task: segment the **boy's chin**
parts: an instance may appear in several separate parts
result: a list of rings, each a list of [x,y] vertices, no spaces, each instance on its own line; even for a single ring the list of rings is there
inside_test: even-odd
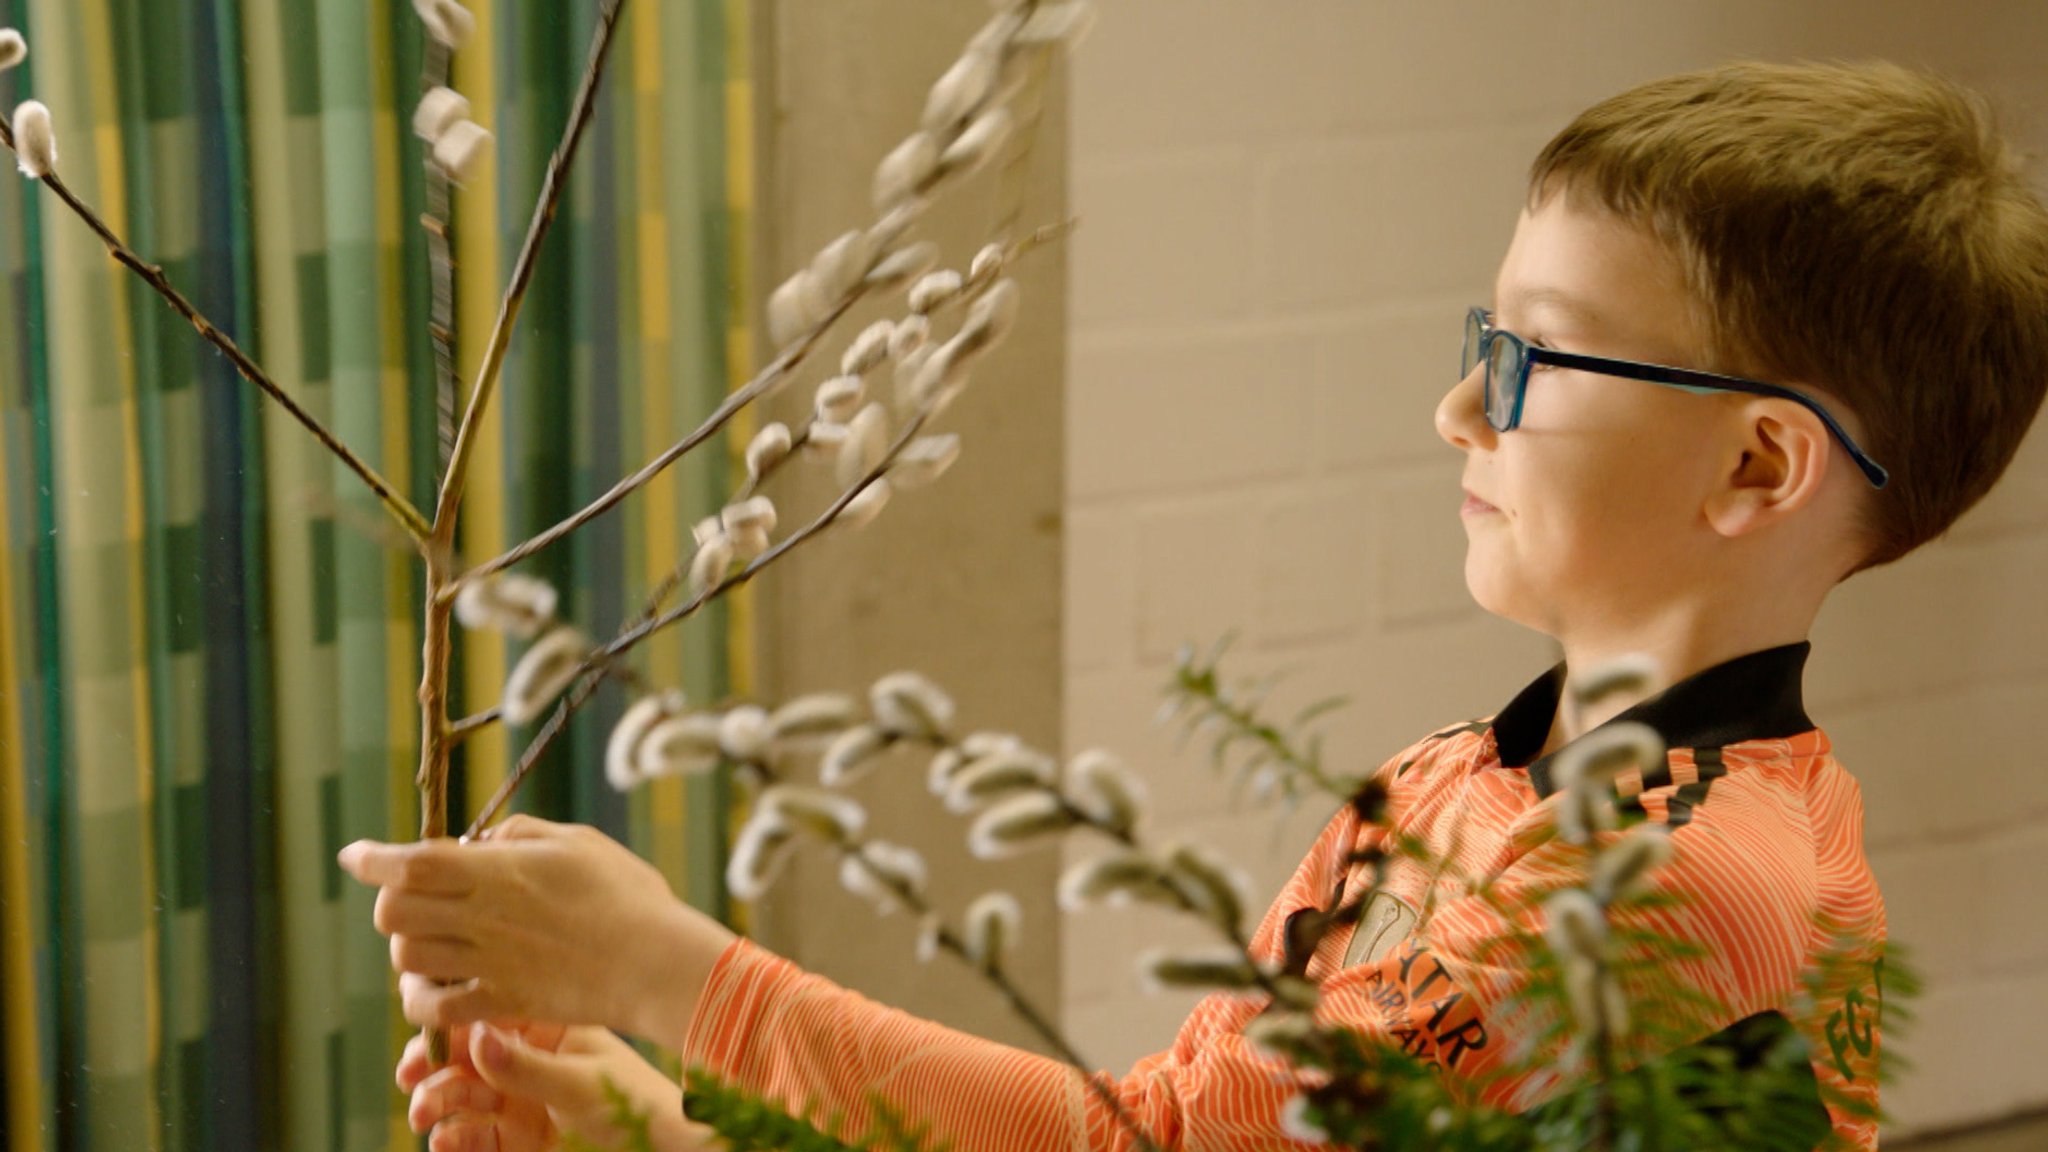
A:
[[[1492,615],[1540,632],[1544,631],[1524,589],[1518,588],[1509,573],[1478,555],[1475,550],[1468,552],[1465,568],[1465,579],[1468,591],[1477,606]]]

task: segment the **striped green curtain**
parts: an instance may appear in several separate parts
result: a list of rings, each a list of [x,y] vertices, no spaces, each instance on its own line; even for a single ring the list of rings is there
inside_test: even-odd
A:
[[[355,837],[413,835],[419,580],[411,554],[393,545],[374,500],[123,270],[54,198],[9,173],[0,183],[0,937],[1,1126],[8,1149],[415,1148],[389,1074],[406,1035],[367,894],[342,881],[333,852]],[[66,180],[362,455],[426,507],[436,481],[421,166],[407,123],[420,86],[421,36],[408,0],[0,0],[0,22],[29,36],[30,63],[0,78],[0,102],[36,97],[53,108]],[[602,107],[540,273],[474,476],[461,547],[485,557],[589,499],[705,413],[745,366],[735,223],[746,209],[744,6],[737,0],[645,0],[630,6]],[[457,198],[458,329],[470,377],[583,63],[596,2],[472,2],[480,35],[458,61],[458,82],[498,138],[495,169]],[[624,702],[605,694],[520,801],[529,811],[594,822],[630,839],[696,901],[714,908],[723,796],[715,781],[622,799],[605,791],[598,762],[604,724]],[[565,614],[600,633],[613,629],[679,555],[691,522],[719,506],[730,463],[698,461],[530,566],[567,589]],[[704,700],[728,691],[728,621],[709,617],[648,651],[645,671]],[[465,747],[455,787],[458,818],[489,795],[526,733],[490,731]],[[470,636],[459,653],[458,708],[487,708],[518,650]]]

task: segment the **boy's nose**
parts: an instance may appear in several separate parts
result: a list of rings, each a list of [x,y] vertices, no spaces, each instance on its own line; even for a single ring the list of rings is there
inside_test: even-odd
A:
[[[1476,448],[1491,448],[1497,435],[1485,418],[1483,408],[1483,387],[1484,365],[1476,365],[1474,370],[1450,389],[1437,406],[1434,419],[1436,429],[1440,437],[1454,447],[1466,452]]]

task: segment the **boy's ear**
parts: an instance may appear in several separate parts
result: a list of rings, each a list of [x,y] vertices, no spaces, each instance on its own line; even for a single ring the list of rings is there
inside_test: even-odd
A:
[[[1758,398],[1741,404],[1736,431],[1737,439],[1728,453],[1725,473],[1707,501],[1705,511],[1712,528],[1725,537],[1734,538],[1782,523],[1820,495],[1831,460],[1833,445],[1828,429],[1812,412],[1789,400]]]

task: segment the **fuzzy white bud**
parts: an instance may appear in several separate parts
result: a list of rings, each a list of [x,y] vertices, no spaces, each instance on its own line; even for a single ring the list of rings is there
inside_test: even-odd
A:
[[[963,278],[957,270],[943,269],[926,273],[914,283],[908,292],[907,299],[910,312],[917,315],[926,315],[959,295],[964,283]]]
[[[1224,947],[1182,952],[1150,951],[1141,956],[1138,962],[1141,984],[1149,992],[1157,993],[1170,989],[1200,988],[1241,990],[1257,986],[1259,973],[1241,951]]]
[[[431,151],[434,161],[454,182],[467,184],[477,173],[488,151],[492,137],[490,132],[472,121],[459,120],[447,126],[435,140]]]
[[[887,504],[892,492],[890,482],[885,478],[878,478],[851,499],[835,518],[835,523],[849,529],[861,527],[875,519]]]
[[[728,863],[727,887],[734,896],[743,901],[755,901],[764,896],[790,855],[794,846],[794,830],[777,813],[757,807],[755,814],[741,830]]]
[[[1567,888],[1556,892],[1544,902],[1546,919],[1545,936],[1553,953],[1564,961],[1579,958],[1598,961],[1606,945],[1608,927],[1604,912],[1597,900],[1583,889]]]
[[[1645,885],[1651,872],[1671,859],[1674,849],[1668,825],[1645,823],[1637,826],[1596,855],[1593,861],[1590,888],[1594,897],[1605,904],[1634,895]]]
[[[1071,48],[1084,38],[1095,22],[1099,10],[1093,0],[1067,0],[1062,3],[1043,4],[1037,7],[1013,38],[1017,44],[1040,45],[1061,44]]]
[[[1331,1143],[1331,1135],[1327,1130],[1309,1118],[1308,1111],[1310,1102],[1307,1096],[1297,1095],[1288,1099],[1281,1109],[1280,1120],[1282,1133],[1289,1138],[1300,1143],[1315,1145],[1326,1145]]]
[[[522,657],[507,680],[500,708],[502,718],[509,724],[522,725],[530,723],[567,688],[575,678],[590,644],[588,638],[572,627],[558,627],[541,638]]]
[[[34,179],[41,179],[56,169],[58,154],[49,110],[43,103],[33,100],[24,101],[16,108],[12,120],[19,167],[23,174]]]
[[[770,296],[767,307],[767,323],[771,343],[778,348],[785,347],[824,320],[831,310],[811,269],[799,270],[783,282]]]
[[[760,797],[759,805],[778,814],[790,826],[806,830],[823,839],[842,843],[853,840],[860,835],[866,824],[866,810],[849,796],[817,788],[780,784],[769,787]]]
[[[882,159],[875,172],[872,191],[874,208],[879,212],[885,213],[908,202],[917,195],[934,173],[941,149],[936,138],[927,132],[919,131],[904,139]]]
[[[888,351],[890,358],[899,360],[926,346],[929,338],[930,324],[927,317],[913,315],[906,317],[894,325],[890,338]]]
[[[836,476],[841,487],[850,487],[879,465],[887,454],[890,440],[889,416],[881,403],[870,403],[856,414],[848,426],[848,438],[841,446],[836,466]]]
[[[1020,932],[1022,917],[1022,907],[1013,895],[1000,891],[991,891],[980,896],[969,905],[964,917],[964,948],[970,961],[985,971],[992,971],[999,967],[1003,956],[1012,947]]]
[[[768,713],[763,708],[753,705],[741,705],[728,711],[721,719],[719,737],[720,750],[727,759],[737,763],[760,763],[766,759],[770,748],[771,732]]]
[[[975,301],[954,340],[978,352],[992,348],[1006,338],[1013,328],[1019,311],[1021,293],[1013,279],[1005,278],[995,282]]]
[[[436,142],[453,124],[470,119],[471,105],[465,96],[447,86],[437,86],[428,91],[417,106],[411,126],[416,136],[430,143]]]
[[[637,760],[640,746],[656,723],[680,711],[686,702],[680,691],[669,691],[642,697],[627,708],[615,725],[607,742],[605,768],[607,782],[618,791],[628,791],[642,779]]]
[[[1022,791],[1040,792],[1052,788],[1057,769],[1051,758],[1032,750],[1020,747],[976,759],[952,772],[946,786],[944,798],[947,809],[957,814],[965,814],[995,799]]]
[[[28,48],[24,37],[18,30],[11,28],[0,29],[0,71],[11,70],[27,60]]]
[[[1136,901],[1180,907],[1176,894],[1165,881],[1158,862],[1141,850],[1124,850],[1077,863],[1063,872],[1058,889],[1059,906],[1064,910],[1071,912],[1098,905],[1120,906]]]
[[[811,275],[819,291],[829,306],[835,307],[844,300],[853,287],[861,283],[873,262],[874,252],[865,233],[860,230],[851,230],[840,235],[821,249],[814,258],[810,268]]]
[[[750,442],[745,453],[746,467],[750,478],[757,481],[789,455],[792,444],[792,438],[789,428],[781,422],[772,422],[759,430]]]
[[[927,882],[927,867],[921,855],[911,848],[878,840],[863,844],[857,852],[849,852],[842,857],[840,871],[841,882],[849,891],[874,903],[878,911],[885,915],[895,910],[907,894],[912,899],[921,899]]]
[[[734,557],[734,545],[730,539],[721,535],[703,543],[693,559],[687,580],[692,596],[703,597],[724,581]]]
[[[835,451],[847,440],[848,430],[843,423],[824,422],[814,419],[805,432],[804,448],[816,454]]]
[[[774,738],[779,741],[793,741],[837,734],[856,722],[858,706],[852,698],[839,693],[820,693],[799,697],[784,704],[772,714],[770,724]]]
[[[873,370],[887,360],[890,354],[890,342],[894,327],[891,321],[884,319],[869,325],[850,343],[841,360],[841,372],[846,375],[861,376]]]
[[[944,796],[949,788],[953,779],[968,761],[959,749],[948,747],[940,750],[934,755],[927,768],[927,785],[930,792],[938,796]]]
[[[1209,852],[1193,845],[1178,845],[1165,852],[1168,880],[1186,900],[1191,909],[1223,928],[1234,932],[1241,927],[1245,906],[1249,901],[1250,882],[1241,870]]]
[[[886,256],[871,269],[866,279],[867,286],[877,290],[887,290],[926,273],[938,264],[942,252],[934,241],[919,241],[898,249]]]
[[[1316,1038],[1319,1031],[1312,1016],[1304,1013],[1277,1013],[1267,1012],[1246,1023],[1242,1034],[1253,1046],[1269,1057],[1283,1059],[1299,1052]]]
[[[816,390],[814,401],[815,421],[842,425],[850,421],[865,399],[865,386],[860,375],[841,375],[824,380]]]
[[[1012,796],[993,805],[978,817],[969,830],[968,847],[978,859],[990,860],[1015,855],[1041,845],[1072,827],[1073,819],[1055,794],[1040,791]]]
[[[1659,665],[1652,657],[1640,654],[1630,654],[1603,662],[1584,675],[1572,678],[1568,690],[1573,702],[1582,707],[1595,703],[1616,693],[1627,692],[1633,695],[1646,696],[1653,692],[1661,677]]]
[[[1000,273],[1007,261],[1006,249],[1000,243],[991,243],[986,245],[977,252],[970,263],[968,278],[970,282],[977,283],[985,282]]]
[[[881,752],[887,747],[888,741],[880,729],[868,724],[859,724],[846,729],[829,745],[820,762],[820,780],[827,787],[842,787],[867,774],[879,761]]]
[[[942,738],[953,722],[956,707],[948,695],[926,677],[911,671],[900,671],[880,677],[870,688],[870,704],[879,727],[886,733],[902,738],[931,739]]]
[[[1628,771],[1645,769],[1666,759],[1666,745],[1656,729],[1642,723],[1615,723],[1598,728],[1575,740],[1557,755],[1552,771],[1553,781],[1560,790],[1584,790],[1603,795],[1610,794],[1613,780]]]
[[[720,515],[722,529],[729,534],[751,529],[772,532],[777,523],[777,512],[772,500],[765,496],[756,496],[724,507]]]
[[[531,639],[552,622],[558,605],[558,594],[552,585],[540,579],[515,573],[497,573],[486,577],[464,582],[457,593],[454,610],[457,619],[465,628],[496,631],[522,639]]]
[[[714,769],[722,761],[721,744],[722,719],[714,714],[672,715],[655,723],[641,741],[635,758],[637,770],[643,777],[684,776],[697,775]]]
[[[924,130],[931,133],[949,133],[974,113],[995,87],[1000,73],[1000,59],[993,53],[970,51],[961,57],[936,81],[929,94],[921,123]]]
[[[1087,750],[1074,757],[1068,765],[1066,789],[1070,800],[1097,826],[1116,834],[1129,833],[1135,828],[1145,801],[1145,787],[1114,755],[1101,750]]]
[[[899,488],[914,488],[928,485],[939,479],[959,457],[961,449],[960,436],[951,433],[934,436],[921,436],[910,441],[899,453],[889,468],[888,475]]]
[[[884,211],[869,228],[867,234],[872,250],[878,253],[893,252],[904,237],[929,208],[929,201],[923,197],[911,195],[904,198],[898,203]],[[869,283],[873,284],[873,270],[870,269]]]
[[[734,532],[728,537],[735,561],[744,564],[749,563],[769,550],[772,546],[772,540],[768,531],[757,526],[750,526]]]
[[[943,922],[936,912],[927,913],[920,918],[915,947],[915,957],[919,963],[928,963],[935,959],[940,951]]]
[[[939,155],[938,170],[943,177],[965,177],[981,169],[1007,142],[1013,130],[1013,117],[1007,109],[997,106],[975,117],[952,143]]]
[[[459,0],[414,0],[414,7],[429,36],[453,51],[459,51],[475,33],[475,17]]]

